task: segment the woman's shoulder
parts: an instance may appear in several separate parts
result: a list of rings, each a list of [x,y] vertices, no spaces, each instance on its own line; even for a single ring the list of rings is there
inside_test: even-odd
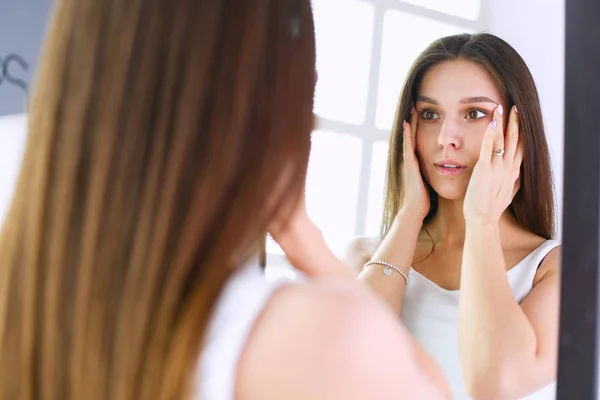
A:
[[[405,331],[381,301],[356,282],[315,281],[310,283],[285,285],[276,290],[248,339],[240,364],[238,375],[238,390],[254,396],[239,396],[246,398],[294,398],[294,390],[301,390],[302,398],[383,398],[383,392],[378,396],[377,382],[397,380],[397,369],[404,369],[417,380],[419,374],[414,363],[414,356]],[[389,390],[401,390],[390,386]]]
[[[271,335],[276,336],[285,332],[295,335],[299,333],[294,327],[300,328],[302,334],[315,335],[313,345],[320,344],[319,339],[325,337],[350,337],[360,330],[364,333],[369,333],[364,327],[375,320],[385,320],[391,316],[383,304],[359,282],[314,278],[306,282],[282,285],[275,290],[264,310],[255,328],[256,339],[261,333],[267,337]]]
[[[546,277],[550,276],[554,273],[558,273],[561,250],[560,243],[553,239],[548,239],[534,233],[528,231],[524,231],[514,235],[512,246],[515,252],[519,252],[523,255],[521,258],[536,252],[540,258],[536,266],[537,270],[535,275],[533,284],[535,286]]]
[[[543,254],[543,258],[540,263],[535,276],[533,284],[535,286],[541,282],[545,278],[560,275],[560,266],[561,254],[562,248],[558,242],[553,240],[552,241],[546,240],[541,244],[546,243],[551,244],[549,251]]]
[[[536,251],[553,247],[559,242],[545,238],[540,235],[530,231],[522,226],[518,225],[506,230],[503,235],[503,247],[505,251],[516,253],[521,253],[527,255]]]

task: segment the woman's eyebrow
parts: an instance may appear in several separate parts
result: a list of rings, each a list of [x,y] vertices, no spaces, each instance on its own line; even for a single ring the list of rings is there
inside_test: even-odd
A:
[[[483,103],[487,103],[500,104],[486,96],[475,96],[473,97],[469,97],[461,99],[460,102],[462,104]],[[417,97],[417,101],[423,102],[435,105],[439,105],[438,101],[432,98],[425,96],[419,95]]]
[[[470,97],[461,99],[459,103],[463,104],[480,103],[487,102],[495,104],[499,104],[498,102],[494,101],[488,97],[486,96],[476,96],[474,97]]]
[[[426,96],[422,96],[420,95],[418,96],[417,97],[417,101],[419,101],[432,104],[435,105],[439,105],[439,103],[435,100]]]

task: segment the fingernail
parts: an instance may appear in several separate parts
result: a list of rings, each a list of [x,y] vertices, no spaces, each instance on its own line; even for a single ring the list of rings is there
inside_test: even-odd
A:
[[[500,103],[500,105],[498,105],[497,110],[499,115],[502,116],[503,114],[503,107]]]
[[[518,113],[518,110],[516,104],[514,107],[515,112]]]
[[[496,129],[497,125],[497,121],[498,120],[494,119],[493,120],[491,123],[491,127],[492,129]]]
[[[415,109],[413,106],[410,113],[412,117],[413,113],[414,114]]]

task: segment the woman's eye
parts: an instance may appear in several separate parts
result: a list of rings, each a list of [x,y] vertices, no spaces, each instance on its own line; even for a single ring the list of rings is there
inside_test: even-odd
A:
[[[467,119],[478,119],[483,118],[487,116],[487,113],[486,113],[482,111],[473,109],[475,110],[469,110],[466,116]]]
[[[423,119],[426,120],[432,120],[437,119],[439,118],[437,114],[434,111],[430,110],[424,110],[421,114]]]

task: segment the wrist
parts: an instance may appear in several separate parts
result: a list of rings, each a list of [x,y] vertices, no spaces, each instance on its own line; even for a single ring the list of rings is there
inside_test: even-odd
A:
[[[312,222],[308,216],[294,219],[287,227],[287,231],[284,240],[279,244],[284,251],[289,262],[296,268],[309,276],[317,277],[338,278],[342,278],[354,280],[355,277],[349,268],[338,259],[328,246],[320,229]]]
[[[478,218],[471,218],[465,219],[466,227],[466,232],[468,233],[472,232],[490,234],[494,234],[499,232],[499,222],[492,219]]]
[[[279,238],[278,243],[280,246],[288,256],[288,258],[294,259],[297,254],[307,250],[311,250],[319,246],[320,242],[325,242],[322,233],[312,222],[307,216],[303,216],[294,218],[288,222]],[[300,248],[303,250],[299,252]]]
[[[308,276],[326,278],[341,278],[354,280],[355,276],[351,269],[344,264],[332,251],[327,244],[320,230],[316,229],[310,240],[304,240],[295,244],[294,250],[286,255],[290,263],[296,268]]]
[[[396,216],[395,220],[402,225],[409,224],[412,226],[416,227],[420,230],[423,224],[424,216],[419,212],[413,209],[409,208],[402,207]]]

